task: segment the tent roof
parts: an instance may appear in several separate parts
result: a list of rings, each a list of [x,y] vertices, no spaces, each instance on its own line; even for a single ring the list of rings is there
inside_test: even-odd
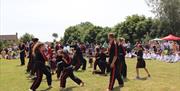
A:
[[[177,37],[171,34],[169,34],[169,35],[163,38],[160,39],[164,40],[180,40],[180,37]]]

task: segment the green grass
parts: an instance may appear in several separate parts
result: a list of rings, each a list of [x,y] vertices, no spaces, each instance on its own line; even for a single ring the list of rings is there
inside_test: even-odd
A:
[[[128,75],[128,77],[129,81],[125,82],[125,87],[122,88],[121,91],[180,91],[180,62],[178,63],[166,63],[157,61],[149,60],[146,61],[147,67],[151,74],[152,78],[153,79],[147,80],[134,80],[134,79],[136,75],[135,70],[136,60],[134,59],[127,59]],[[25,74],[26,67],[24,66],[19,66],[19,60],[6,60],[0,59],[0,91],[28,91],[29,88],[32,83],[31,80],[27,80],[27,74]],[[109,76],[103,77],[105,76],[93,75],[92,74],[92,69],[88,68],[87,71],[83,72],[75,72],[75,75],[82,79],[85,83],[85,87],[81,87],[74,83],[74,82],[68,78],[66,88],[67,86],[67,91],[105,91],[108,85],[109,80]],[[53,88],[49,91],[59,91],[59,86],[60,82],[56,80],[56,75],[53,75],[53,80],[52,84]],[[48,87],[46,81],[47,80],[43,80],[38,90],[39,91],[46,89]],[[144,70],[140,70],[140,76],[142,77],[146,77],[146,74]],[[119,88],[117,88],[113,91],[119,91]],[[116,82],[115,87],[119,86],[118,85],[116,80]],[[45,75],[44,78],[42,79],[45,79]]]

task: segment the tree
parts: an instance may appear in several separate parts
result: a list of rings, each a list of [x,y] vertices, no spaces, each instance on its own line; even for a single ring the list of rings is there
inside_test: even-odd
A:
[[[159,26],[159,31],[161,32],[160,35],[163,36],[167,35],[171,33],[171,34],[180,35],[180,25],[179,27],[180,23],[180,0],[146,0],[148,6],[152,8],[152,11],[160,21]]]
[[[113,28],[114,33],[115,31],[116,37],[123,37],[131,42],[131,43],[135,43],[135,41],[141,41],[145,39],[148,34],[149,37],[149,33],[152,32],[153,19],[149,18],[146,18],[145,16],[131,15],[133,16],[128,16],[125,21],[118,24]]]
[[[88,22],[83,22],[74,26],[71,26],[66,29],[64,34],[64,38],[62,39],[64,39],[64,43],[70,42],[68,43],[70,43],[74,40],[81,42],[84,42],[85,38],[86,35],[88,31],[92,29],[94,26],[92,23]]]
[[[52,35],[55,39],[54,40],[55,42],[58,37],[58,34],[57,33],[53,33]]]
[[[108,36],[107,36],[109,32],[114,32],[116,37],[123,37],[128,40],[132,43],[133,43],[136,41],[140,41],[145,40],[147,41],[160,35],[157,33],[161,33],[161,31],[159,31],[159,27],[158,26],[156,26],[160,24],[158,19],[146,18],[146,17],[142,15],[142,16],[137,15],[133,15],[131,16],[127,16],[126,20],[122,22],[118,23],[118,24],[111,28],[107,27],[96,26],[89,22],[86,22],[78,24],[77,25],[68,27],[65,31],[63,39],[65,44],[66,43],[68,42],[70,43],[75,40],[77,41],[84,42],[93,43],[98,42],[103,43],[108,41]]]
[[[100,41],[97,37],[100,32],[103,31],[103,28],[99,26],[94,26],[93,28],[88,31],[84,38],[85,38],[83,42],[87,42],[91,43],[100,42]]]
[[[20,39],[20,41],[25,42],[25,43],[31,41],[33,37],[34,38],[35,37],[31,34],[27,33],[25,33]]]

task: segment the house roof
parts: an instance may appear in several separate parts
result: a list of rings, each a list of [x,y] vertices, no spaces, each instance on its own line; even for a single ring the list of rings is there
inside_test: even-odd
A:
[[[17,40],[17,38],[18,40],[17,35],[0,35],[0,40]]]

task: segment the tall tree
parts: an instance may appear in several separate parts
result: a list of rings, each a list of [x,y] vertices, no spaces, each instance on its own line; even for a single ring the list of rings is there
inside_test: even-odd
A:
[[[153,28],[152,25],[153,27],[153,22],[154,20],[150,18],[146,18],[145,16],[133,15],[132,16],[128,16],[125,21],[118,24],[113,28],[114,33],[115,31],[116,37],[123,37],[128,40],[132,43],[134,43],[136,41],[140,41],[144,40],[148,35],[149,37],[149,33],[152,32]]]
[[[32,40],[33,37],[34,39],[34,36],[32,34],[26,33],[20,38],[20,41],[24,42],[28,42]]]
[[[163,36],[166,35],[172,33],[170,34],[180,35],[180,0],[146,0],[148,6],[152,8],[152,11],[160,21],[159,26],[160,32],[164,32],[160,34]]]

